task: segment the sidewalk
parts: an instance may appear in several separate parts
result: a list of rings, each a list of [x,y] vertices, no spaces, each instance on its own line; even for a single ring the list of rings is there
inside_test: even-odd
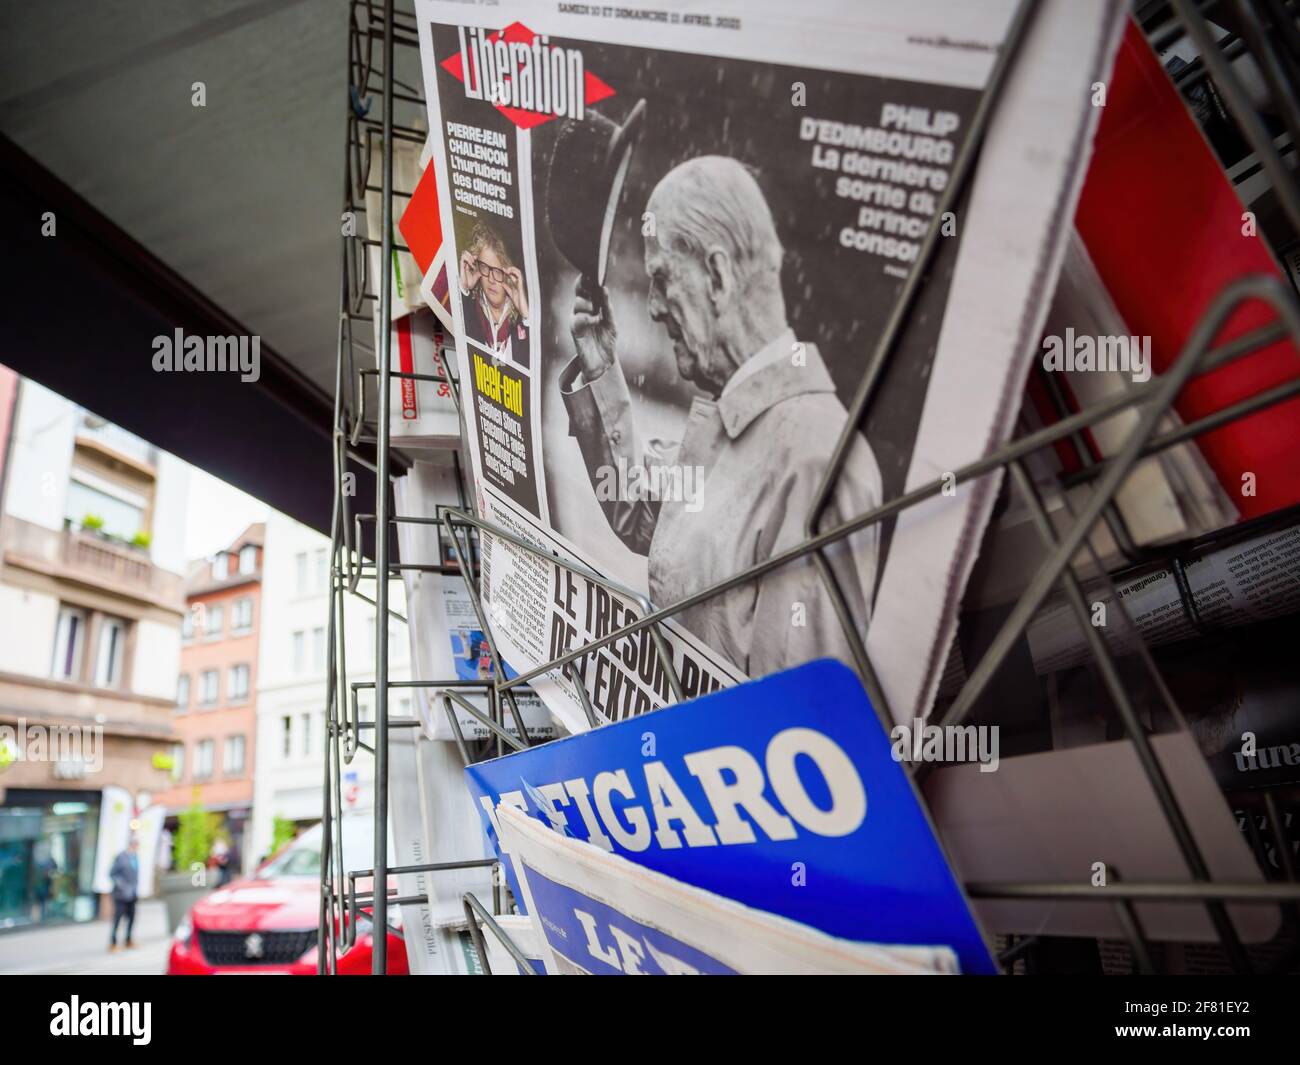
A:
[[[164,906],[160,900],[150,899],[138,903],[134,933],[136,949],[108,954],[109,921],[102,921],[17,931],[0,934],[0,975],[121,975],[160,974],[164,972],[170,943],[167,933]]]

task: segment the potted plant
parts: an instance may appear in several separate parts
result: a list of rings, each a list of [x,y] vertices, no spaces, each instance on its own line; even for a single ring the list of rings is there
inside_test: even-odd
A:
[[[205,811],[199,803],[196,795],[190,807],[178,815],[178,827],[174,837],[174,863],[172,871],[161,875],[159,879],[160,894],[164,901],[169,930],[173,934],[192,906],[210,890],[216,878],[208,869],[208,862],[219,827],[220,815]]]
[[[80,524],[81,530],[95,535],[101,535],[104,525],[104,519],[98,515],[92,513],[88,513],[83,516]]]
[[[276,815],[273,819],[272,840],[268,857],[272,856],[288,843],[292,841],[297,835],[297,826],[292,820]]]
[[[147,552],[151,545],[151,534],[147,531],[142,530],[136,532],[130,541],[130,546]]]

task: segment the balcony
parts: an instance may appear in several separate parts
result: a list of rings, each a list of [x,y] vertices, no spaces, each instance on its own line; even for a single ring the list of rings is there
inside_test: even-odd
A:
[[[183,613],[185,606],[182,576],[155,567],[147,552],[76,529],[53,530],[7,515],[0,532],[5,566],[13,565],[61,579],[73,581],[126,597],[151,603]]]
[[[84,446],[89,445],[117,459],[125,458],[138,467],[150,471],[156,467],[158,451],[154,446],[121,428],[87,413],[77,431],[78,443]]]

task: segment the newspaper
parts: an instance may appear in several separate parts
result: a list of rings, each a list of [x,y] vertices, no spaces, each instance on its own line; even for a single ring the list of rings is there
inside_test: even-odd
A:
[[[506,2],[489,7],[419,0],[418,27],[476,502],[482,516],[547,551],[582,562],[617,587],[612,591],[490,536],[483,538],[482,591],[502,654],[521,671],[638,620],[646,608],[624,589],[668,607],[805,540],[816,491],[848,423],[847,410],[933,221],[1016,4],[873,0],[799,6],[773,0],[720,0],[706,13],[684,0],[603,5]],[[972,189],[948,219],[929,278],[877,389],[863,433],[852,434],[821,528],[828,528],[974,460],[1007,436],[1055,280],[1096,117],[1091,88],[1106,76],[1124,11],[1116,0],[1049,0],[1038,7],[985,139]],[[998,486],[993,473],[836,542],[824,555],[879,672],[894,716],[906,721],[928,710],[955,627],[955,611]],[[676,613],[665,628],[675,670],[688,698],[823,655],[849,659],[849,643],[813,563],[804,557]],[[604,721],[622,720],[670,702],[669,679],[646,632],[615,641],[534,685],[569,730],[587,729],[577,683]]]
[[[414,688],[414,704],[422,721],[441,721],[442,730],[399,728],[390,735],[390,817],[393,866],[414,866],[489,858],[472,800],[461,784],[463,764],[444,714],[430,715],[430,688]],[[422,897],[422,902],[401,905],[403,930],[410,969],[414,974],[473,974],[479,970],[461,900],[467,890],[487,898],[493,887],[490,867],[399,874],[396,878],[400,898]],[[417,570],[402,570],[414,675],[419,680],[456,680],[442,601],[446,589],[464,588],[462,578]],[[455,470],[448,456],[430,454],[393,483],[397,511],[404,516],[435,517],[438,504],[453,505],[459,501]],[[447,560],[436,525],[400,521],[396,527],[402,560],[429,563]],[[467,736],[482,727],[469,714],[462,714],[462,725]],[[532,714],[542,727],[550,727],[543,709],[538,705]]]
[[[464,766],[453,743],[432,741],[415,729],[395,729],[390,738],[390,815],[392,839],[391,864],[400,867],[489,858],[471,801],[460,782]],[[396,878],[397,894],[403,898],[423,897],[423,902],[401,904],[402,928],[410,971],[417,975],[463,975],[475,972],[476,963],[461,898],[468,891],[482,898],[491,897],[492,868],[482,866],[468,869],[398,874]]]
[[[437,317],[443,328],[450,333],[455,328],[448,307],[448,287],[435,172],[428,165],[432,150],[427,138],[419,159],[420,177],[398,221],[398,228],[421,272],[420,295],[424,303]]]
[[[390,383],[390,436],[396,447],[443,449],[459,446],[461,436],[459,416],[447,381],[417,380],[411,377],[394,377]],[[428,309],[418,308],[392,322],[390,348],[391,369],[396,373],[429,377],[445,377],[444,353],[440,348],[435,315]],[[366,401],[377,405],[375,394],[376,380],[361,383],[367,392]],[[380,318],[375,316],[375,349],[377,363],[380,340]]]
[[[532,919],[524,914],[497,915],[493,919],[498,927],[522,953],[536,974],[545,975],[544,953],[550,953],[535,936]],[[498,976],[523,975],[517,962],[494,932],[480,921],[480,930],[487,950],[490,975]]]
[[[1099,582],[1086,587],[1085,595],[1113,653],[1120,654],[1135,652],[1140,642],[1152,647],[1198,637],[1195,620],[1214,629],[1283,617],[1300,607],[1300,526],[1293,525],[1268,532],[1208,553],[1184,566],[1187,588],[1198,618],[1193,618],[1180,595],[1177,580],[1168,567],[1116,582],[1116,591],[1133,625],[1126,624],[1118,615],[1114,599]],[[1093,659],[1074,613],[1062,595],[1049,599],[1026,631],[1035,671],[1040,675],[1078,666]]]
[[[411,655],[417,681],[439,682],[457,693],[484,716],[489,716],[488,699],[480,687],[458,688],[458,684],[492,680],[494,672],[489,646],[462,576],[409,569],[403,571]],[[445,456],[430,456],[424,461],[416,461],[407,473],[394,481],[394,495],[398,513],[407,518],[436,519],[439,505],[454,506],[460,503],[454,467]],[[457,558],[444,541],[438,525],[407,521],[396,523],[402,561],[417,564],[457,564]],[[414,705],[425,735],[434,741],[455,739],[438,686],[421,686],[414,690]],[[528,736],[534,740],[551,740],[561,733],[535,692],[524,690],[514,696]],[[452,705],[463,739],[488,739],[490,730],[458,702]],[[505,712],[503,724],[510,733],[518,734],[513,714]]]
[[[896,947],[857,943],[832,937],[811,927],[749,907],[650,870],[592,844],[564,836],[504,802],[496,809],[503,847],[511,852],[533,926],[535,944],[544,944],[543,957],[548,974],[621,975],[842,974],[958,974],[956,955],[947,947]]]
[[[366,246],[366,273],[360,280],[364,285],[364,290],[377,296],[382,282],[382,255],[383,221],[382,198],[382,138],[371,136],[367,158],[365,212],[366,235],[372,243]],[[394,230],[391,257],[392,286],[391,291],[391,318],[397,321],[425,303],[422,275],[411,252],[400,248],[400,240]],[[401,138],[393,143],[393,189],[400,198],[396,202],[402,205],[418,185],[424,164],[421,159],[421,145]],[[377,297],[373,303],[373,314],[377,320],[380,316],[380,305]],[[344,222],[355,224],[355,219],[344,218]]]
[[[570,839],[589,844],[677,882],[817,930],[839,941],[950,948],[965,974],[994,974],[998,968],[890,736],[880,727],[857,676],[841,662],[823,659],[658,711],[648,719],[632,719],[465,767],[465,779],[518,904],[528,908],[514,856],[503,841],[496,813],[503,804],[541,818]]]

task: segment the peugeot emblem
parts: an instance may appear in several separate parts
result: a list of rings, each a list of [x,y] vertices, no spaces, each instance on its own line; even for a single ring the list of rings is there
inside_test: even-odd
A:
[[[247,937],[244,943],[245,957],[252,959],[261,958],[263,955],[263,939],[258,933],[253,933]]]

